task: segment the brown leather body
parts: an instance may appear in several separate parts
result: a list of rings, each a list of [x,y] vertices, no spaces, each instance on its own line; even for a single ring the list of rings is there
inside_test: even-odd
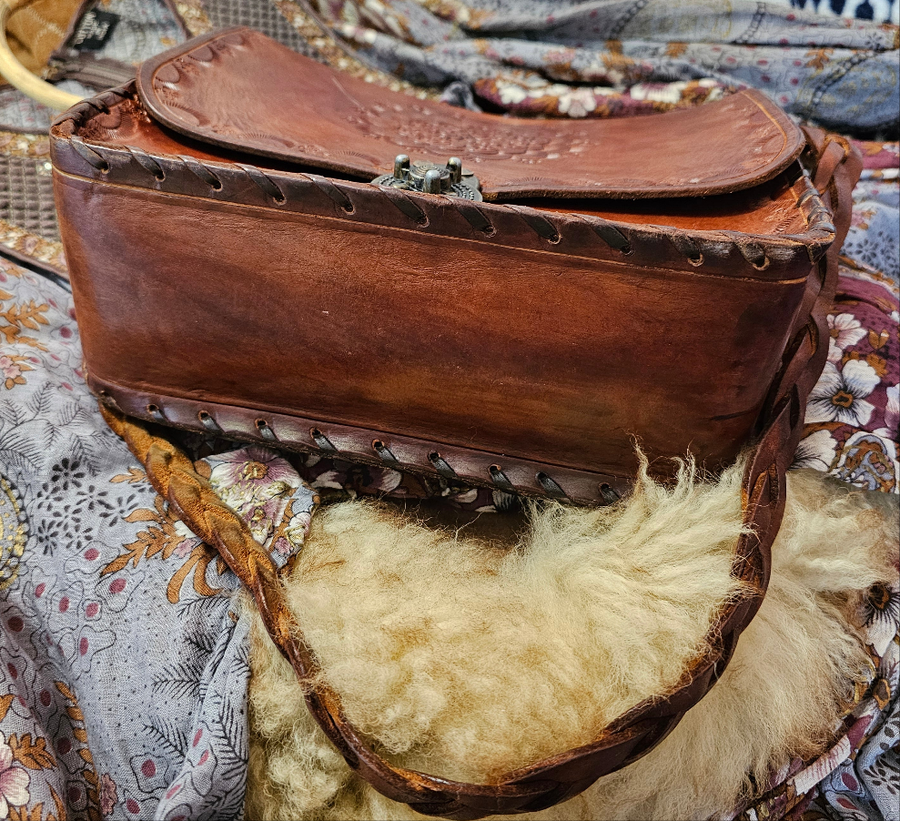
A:
[[[745,91],[699,109],[633,120],[571,123],[508,120],[410,100],[332,73],[246,29],[199,38],[142,66],[138,83],[76,106],[55,123],[51,133],[57,201],[89,376],[110,426],[124,438],[172,509],[226,561],[253,595],[271,636],[295,669],[311,714],[354,771],[384,794],[423,813],[466,821],[495,813],[536,812],[566,799],[651,750],[720,677],[769,584],[770,551],[785,505],[785,474],[802,431],[806,398],[822,369],[828,348],[825,316],[835,291],[838,252],[850,220],[850,192],[862,165],[846,141],[809,128],[802,132],[761,95]],[[752,444],[741,490],[744,528],[731,567],[742,592],[723,603],[698,654],[669,693],[648,698],[601,730],[593,741],[483,784],[462,783],[394,766],[348,720],[287,603],[272,560],[179,448],[134,418],[307,450],[531,494],[591,503],[614,501],[635,469],[635,439],[653,458],[693,454],[713,468]],[[485,203],[373,185],[366,180],[389,169],[398,150],[437,163],[456,153],[479,178]]]
[[[143,66],[139,96],[131,87],[66,115],[52,129],[58,207],[90,381],[130,415],[303,449],[338,451],[350,458],[582,502],[603,501],[601,486],[623,492],[635,467],[635,440],[649,453],[659,474],[672,468],[664,457],[691,453],[714,468],[730,461],[753,434],[789,340],[804,323],[821,284],[815,264],[834,237],[829,215],[796,161],[803,135],[761,95],[746,92],[692,111],[629,120],[594,122],[512,121],[407,98],[337,74],[245,29],[206,38]],[[402,146],[416,159],[442,160],[455,151],[480,176],[485,202],[389,189],[358,181],[388,171]],[[406,102],[415,125],[401,127]]]

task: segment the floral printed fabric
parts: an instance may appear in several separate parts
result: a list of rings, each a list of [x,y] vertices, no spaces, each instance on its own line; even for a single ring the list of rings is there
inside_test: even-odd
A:
[[[897,143],[862,143],[866,166],[862,179],[855,190],[852,223],[845,245],[840,280],[833,313],[828,318],[830,333],[828,360],[821,378],[810,395],[806,418],[806,435],[797,452],[795,466],[815,467],[860,487],[900,493],[898,382],[900,378],[900,340],[897,335],[900,318],[900,191]]]
[[[375,3],[352,0],[319,0],[314,5],[340,34],[377,66],[415,83],[444,86],[459,81],[469,84],[482,105],[520,115],[573,116],[618,116],[660,111],[714,99],[731,90],[748,86],[763,89],[789,112],[842,132],[896,130],[900,105],[897,25],[824,16],[812,11],[739,0],[696,0],[687,4],[661,0],[608,0],[602,4],[549,0],[385,0]]]
[[[157,496],[123,443],[107,431],[82,378],[80,348],[69,293],[48,281],[0,259],[0,559],[0,818],[242,818],[247,748],[246,691],[249,674],[247,624],[235,616],[239,583],[213,550],[196,538]],[[281,565],[302,543],[317,497],[283,458],[262,448],[244,448],[202,460],[198,466],[247,522]]]

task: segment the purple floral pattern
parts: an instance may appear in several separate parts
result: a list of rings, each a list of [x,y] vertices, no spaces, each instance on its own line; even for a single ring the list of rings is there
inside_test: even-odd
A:
[[[262,544],[271,544],[270,553],[277,566],[281,566],[300,549],[308,533],[313,512],[319,501],[317,493],[301,480],[297,472],[288,461],[275,452],[261,447],[253,446],[208,457],[204,460],[210,467],[210,483],[225,501],[246,520],[255,539]]]
[[[814,119],[838,131],[893,129],[897,115],[897,25],[820,16],[811,10],[736,0],[727,4],[712,0],[680,4],[664,0],[615,0],[601,5],[586,3],[555,8],[539,0],[470,0],[448,3],[417,3],[406,0],[383,0],[377,4],[360,0],[320,0],[314,4],[326,21],[359,52],[381,69],[421,85],[469,84],[482,105],[523,116],[627,116],[694,105],[746,86],[763,89],[791,114]]]

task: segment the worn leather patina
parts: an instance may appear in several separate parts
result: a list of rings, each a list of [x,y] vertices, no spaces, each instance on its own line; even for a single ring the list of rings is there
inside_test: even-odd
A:
[[[861,165],[845,141],[794,126],[764,95],[746,91],[689,111],[618,121],[517,121],[423,102],[345,78],[243,28],[189,42],[143,65],[137,83],[80,104],[58,119],[51,132],[56,193],[88,371],[110,422],[137,454],[155,485],[198,535],[217,547],[255,596],[273,637],[294,665],[313,715],[356,772],[384,793],[425,813],[459,819],[538,810],[566,799],[651,749],[715,683],[766,591],[771,547],[784,506],[784,475],[799,437],[807,398],[828,353],[825,314],[834,292],[838,249],[849,224],[850,192]],[[660,476],[672,470],[670,457],[691,454],[715,470],[751,444],[755,449],[742,485],[745,534],[737,544],[733,572],[748,592],[725,604],[709,635],[712,651],[695,660],[673,692],[638,705],[604,730],[592,744],[535,764],[488,785],[463,784],[394,767],[371,748],[344,717],[339,696],[318,680],[315,657],[285,606],[276,573],[178,450],[134,418],[515,492],[589,504],[611,503],[628,490],[638,440]],[[485,202],[373,185],[368,180],[390,171],[397,153],[441,164],[456,155],[480,180]]]

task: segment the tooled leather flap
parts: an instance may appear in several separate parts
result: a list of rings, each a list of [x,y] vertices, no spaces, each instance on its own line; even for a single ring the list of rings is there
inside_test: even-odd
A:
[[[798,127],[762,93],[746,90],[702,106],[648,117],[580,120],[528,120],[473,112],[397,93],[337,72],[295,52],[248,28],[234,28],[189,41],[144,63],[138,75],[138,91],[147,110],[163,125],[192,138],[242,153],[267,157],[369,180],[391,170],[397,154],[443,164],[454,155],[479,178],[485,199],[540,196],[638,198],[708,195],[746,189],[773,177],[799,155],[805,142]]]

